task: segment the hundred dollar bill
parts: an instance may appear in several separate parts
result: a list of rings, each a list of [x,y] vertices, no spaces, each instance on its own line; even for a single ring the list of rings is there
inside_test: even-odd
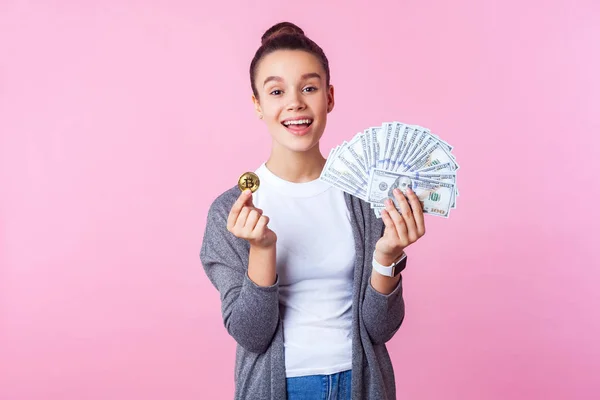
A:
[[[389,170],[396,148],[400,145],[399,142],[401,138],[400,134],[403,124],[395,121],[396,122],[391,123],[392,137],[392,141],[389,148],[387,153],[385,156],[385,160],[383,169]]]
[[[347,151],[351,153],[354,158],[357,162],[360,168],[364,174],[364,176],[368,176],[367,157],[367,152],[366,145],[367,147],[366,139],[363,135],[357,134],[350,142],[348,146]]]
[[[409,187],[413,190],[419,199],[424,213],[445,217],[447,218],[451,207],[454,195],[454,184],[450,182],[427,180],[419,180],[413,177],[408,174],[388,171],[381,169],[374,169],[370,177],[367,193],[367,201],[371,203],[375,207],[384,207],[384,201],[388,198],[393,200],[398,209],[399,206],[393,194],[393,189],[398,188],[406,195],[406,189]]]
[[[360,168],[351,153],[346,151],[349,143],[345,142],[335,155],[334,159],[326,165],[328,171],[334,172],[338,175],[347,177],[348,179],[356,182],[358,186],[366,185],[368,178]]]
[[[342,156],[352,164],[358,167],[353,169],[354,172],[360,175],[361,178],[366,181],[368,177],[368,173],[366,153],[366,139],[361,135],[356,135],[340,153],[335,157]]]
[[[357,188],[349,184],[342,179],[338,179],[333,177],[331,173],[324,172],[319,179],[330,184],[331,185],[339,189],[363,200],[367,202],[367,199],[365,191]]]
[[[347,170],[343,169],[345,165],[340,169],[331,166],[330,160],[328,159],[321,175],[321,179],[344,191],[365,201],[367,201],[366,192],[366,184],[362,181],[357,179],[356,175]],[[338,146],[338,152],[332,155],[337,158],[344,150],[344,146]],[[364,179],[368,179],[367,175],[362,175]],[[352,156],[346,155],[350,158]]]
[[[360,187],[346,175],[341,175],[335,171],[329,170],[323,170],[319,178],[324,181],[343,190],[366,199],[366,190]]]
[[[380,147],[378,134],[382,127],[371,127],[368,131],[368,135],[370,138],[371,152],[372,156],[371,165],[371,169],[377,168],[380,157]]]
[[[372,159],[373,159],[371,143],[371,137],[368,133],[370,128],[366,128],[361,134],[363,137],[365,141],[366,145],[366,155],[365,159],[366,159],[367,172],[369,172],[372,166]]]
[[[435,138],[437,140],[441,142],[443,147],[446,148],[447,151],[450,152],[453,150],[453,146],[452,146],[447,142],[441,139],[438,135],[432,134]]]
[[[412,149],[411,154],[406,157],[401,166],[401,171],[405,167],[409,165],[418,157],[433,145],[437,142],[441,145],[441,142],[434,137],[428,130],[419,139],[416,147]]]
[[[405,144],[400,154],[396,161],[396,165],[395,170],[399,170],[403,166],[410,148],[412,148],[419,133],[415,125],[407,125],[406,129]]]
[[[364,186],[355,181],[353,175],[346,173],[342,173],[329,167],[333,158],[341,146],[335,149],[332,149],[319,178],[319,179],[332,185],[348,193],[366,201],[366,191]]]
[[[333,160],[336,153],[340,146],[336,146],[336,147],[331,149],[325,163],[324,170],[328,169],[327,168],[327,165]]]
[[[450,172],[452,173],[446,172],[433,173],[429,172],[423,173],[419,172],[413,173],[416,179],[425,180],[441,181],[446,182],[450,182],[454,184],[454,190],[453,197],[451,205],[451,208],[456,208],[456,197],[458,196],[457,181],[457,176],[455,172]]]
[[[449,182],[456,184],[456,173],[452,172],[428,172],[424,173],[420,172],[409,173],[405,173],[408,175],[418,180],[429,180]]]
[[[407,150],[401,165],[406,165],[412,158],[418,154],[420,150],[424,140],[430,137],[429,130],[425,128],[415,125],[414,142]]]
[[[389,156],[388,153],[391,147],[393,136],[392,138],[393,130],[392,132],[393,124],[391,123],[384,123],[377,133],[378,137],[379,147],[379,158],[377,162],[377,168],[385,169],[386,160]]]
[[[438,182],[452,183],[454,186],[453,200],[450,208],[455,208],[456,185],[457,181],[457,177],[455,173],[411,173],[405,172],[401,174],[408,176],[413,180],[421,181],[424,183],[428,183],[436,186]],[[381,206],[377,203],[371,203],[371,208],[375,209]]]
[[[403,123],[399,123],[399,124],[394,131],[395,134],[397,134],[398,138],[395,146],[390,157],[390,162],[388,165],[387,170],[394,170],[399,162],[399,159],[401,155],[408,143],[407,139],[409,132],[409,126]]]
[[[408,165],[404,167],[403,171],[415,172],[433,165],[441,163],[451,163],[455,171],[458,170],[459,166],[452,155],[448,153],[445,147],[439,142],[435,142],[432,146],[425,151]]]
[[[440,163],[437,161],[433,161],[429,167],[421,168],[423,169],[418,170],[419,173],[438,172],[450,172],[455,171],[454,167],[454,163],[450,162]]]
[[[346,171],[340,171],[333,167],[328,168],[323,170],[320,177],[324,180],[332,184],[338,182],[342,182],[347,186],[351,187],[357,191],[366,194],[365,186],[361,183],[357,182],[352,174]]]

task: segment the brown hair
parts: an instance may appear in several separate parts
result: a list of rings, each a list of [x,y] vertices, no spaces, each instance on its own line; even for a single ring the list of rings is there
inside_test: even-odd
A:
[[[258,93],[255,83],[256,70],[259,63],[262,58],[271,53],[278,50],[303,50],[315,56],[320,61],[325,72],[326,84],[328,88],[330,84],[330,73],[328,60],[320,46],[306,36],[301,28],[294,24],[289,22],[281,22],[274,25],[263,34],[261,40],[261,45],[256,52],[250,66],[250,77],[252,89],[254,96],[258,99]]]

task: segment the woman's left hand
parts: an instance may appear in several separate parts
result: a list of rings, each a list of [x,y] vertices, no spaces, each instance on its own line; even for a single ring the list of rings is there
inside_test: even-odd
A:
[[[400,257],[406,247],[415,242],[425,234],[425,228],[424,217],[420,201],[414,192],[409,187],[407,190],[408,201],[399,189],[395,189],[393,193],[396,200],[399,205],[400,211],[399,213],[391,199],[386,199],[385,204],[386,208],[382,212],[382,218],[385,225],[385,229],[383,235],[376,244],[375,257],[378,262],[383,265],[390,265]]]

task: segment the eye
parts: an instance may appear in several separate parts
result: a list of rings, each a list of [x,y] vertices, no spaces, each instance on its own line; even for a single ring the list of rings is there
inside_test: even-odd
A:
[[[313,86],[309,86],[303,89],[305,90],[303,91],[312,92],[317,90],[317,88]]]
[[[282,91],[278,89],[274,90],[269,93],[272,95],[278,95],[282,93]]]

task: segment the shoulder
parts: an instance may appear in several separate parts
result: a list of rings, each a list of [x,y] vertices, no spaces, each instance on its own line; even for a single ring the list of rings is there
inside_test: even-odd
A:
[[[212,202],[209,208],[208,213],[208,219],[217,220],[221,219],[226,221],[232,206],[238,198],[241,192],[237,185],[233,187],[218,195]]]
[[[201,256],[208,264],[211,254],[218,254],[218,258],[223,258],[226,252],[234,252],[245,249],[248,242],[235,236],[227,230],[227,222],[231,208],[241,193],[237,185],[220,194],[212,201],[208,211],[202,244]]]

